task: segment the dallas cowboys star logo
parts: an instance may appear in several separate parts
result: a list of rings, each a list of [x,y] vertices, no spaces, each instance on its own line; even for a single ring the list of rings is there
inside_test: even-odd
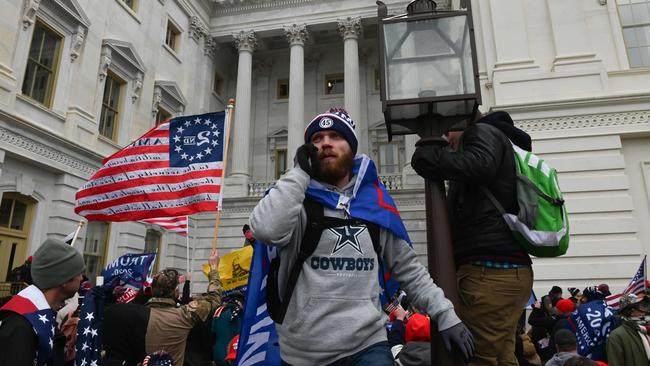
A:
[[[355,250],[361,254],[363,254],[359,241],[359,236],[366,228],[363,226],[347,226],[343,227],[333,228],[328,229],[337,236],[337,241],[331,254],[335,254],[346,246],[351,246]]]

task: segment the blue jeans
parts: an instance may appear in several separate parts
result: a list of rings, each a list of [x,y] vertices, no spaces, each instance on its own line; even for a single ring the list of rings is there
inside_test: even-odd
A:
[[[338,360],[328,365],[329,366],[392,366],[394,362],[390,348],[390,344],[386,341],[375,344],[354,354]],[[282,366],[291,366],[291,365],[283,361],[282,362]]]

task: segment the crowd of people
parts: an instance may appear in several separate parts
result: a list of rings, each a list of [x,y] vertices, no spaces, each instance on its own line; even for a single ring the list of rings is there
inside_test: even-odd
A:
[[[334,108],[314,117],[305,128],[304,143],[295,153],[295,167],[281,177],[254,208],[244,233],[248,244],[258,239],[277,251],[265,279],[267,308],[278,335],[282,365],[377,366],[431,365],[431,327],[435,325],[447,354],[472,366],[587,365],[608,363],[613,366],[650,366],[649,322],[650,302],[645,296],[624,295],[616,312],[604,301],[610,290],[606,285],[567,290],[570,295],[564,298],[562,288],[554,287],[534,305],[526,325],[525,308],[532,292],[533,274],[530,252],[515,236],[503,216],[520,211],[514,150],[531,152],[531,137],[516,127],[506,111],[482,115],[468,124],[456,125],[446,134],[449,146],[419,142],[410,163],[417,173],[428,179],[449,181],[449,215],[460,300],[455,307],[417,258],[405,226],[388,191],[380,184],[374,163],[365,155],[357,153],[358,142],[354,122],[344,109]],[[13,297],[4,299],[0,312],[0,365],[74,365],[77,352],[96,351],[105,366],[122,365],[230,365],[235,363],[246,295],[235,292],[225,294],[217,269],[219,258],[215,250],[210,254],[207,291],[198,296],[189,296],[190,275],[168,268],[156,273],[150,286],[134,289],[123,283],[91,288],[83,278],[84,260],[72,246],[49,238],[20,272],[31,285]],[[98,315],[83,309],[90,301],[75,298],[98,296],[102,305],[100,330],[84,325]],[[96,349],[75,338],[102,339]],[[387,290],[395,282],[401,287],[394,298]],[[83,359],[75,364],[93,366],[99,361]]]
[[[574,364],[568,361],[574,359],[581,359],[584,364],[625,366],[649,365],[650,356],[646,326],[650,325],[650,299],[643,294],[636,295],[632,293],[621,296],[615,309],[610,307],[606,300],[611,294],[607,284],[587,287],[582,291],[576,288],[568,288],[569,297],[563,298],[563,290],[556,285],[539,301],[535,303],[528,318],[529,331],[524,332],[523,323],[518,329],[518,340],[517,357],[520,366],[537,365],[558,366]]]

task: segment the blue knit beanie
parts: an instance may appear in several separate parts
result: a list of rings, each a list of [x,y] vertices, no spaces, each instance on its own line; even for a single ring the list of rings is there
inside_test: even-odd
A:
[[[353,154],[357,153],[358,142],[355,130],[355,124],[346,111],[342,108],[330,108],[327,112],[317,115],[308,125],[305,130],[304,137],[305,143],[311,141],[312,136],[317,132],[325,130],[334,130],[343,136],[350,146]]]

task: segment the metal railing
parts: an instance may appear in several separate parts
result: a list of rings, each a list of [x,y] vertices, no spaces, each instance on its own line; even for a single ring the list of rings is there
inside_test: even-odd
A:
[[[276,182],[274,181],[264,181],[260,182],[250,182],[248,185],[248,196],[251,197],[262,197],[268,188],[269,188]]]
[[[276,181],[261,181],[259,182],[250,182],[248,185],[248,197],[262,197],[268,188],[270,188]],[[380,174],[379,177],[380,181],[385,185],[388,190],[397,190],[402,189],[402,174]]]
[[[28,284],[23,282],[0,282],[0,298],[8,296],[15,295],[25,288],[28,287]]]

